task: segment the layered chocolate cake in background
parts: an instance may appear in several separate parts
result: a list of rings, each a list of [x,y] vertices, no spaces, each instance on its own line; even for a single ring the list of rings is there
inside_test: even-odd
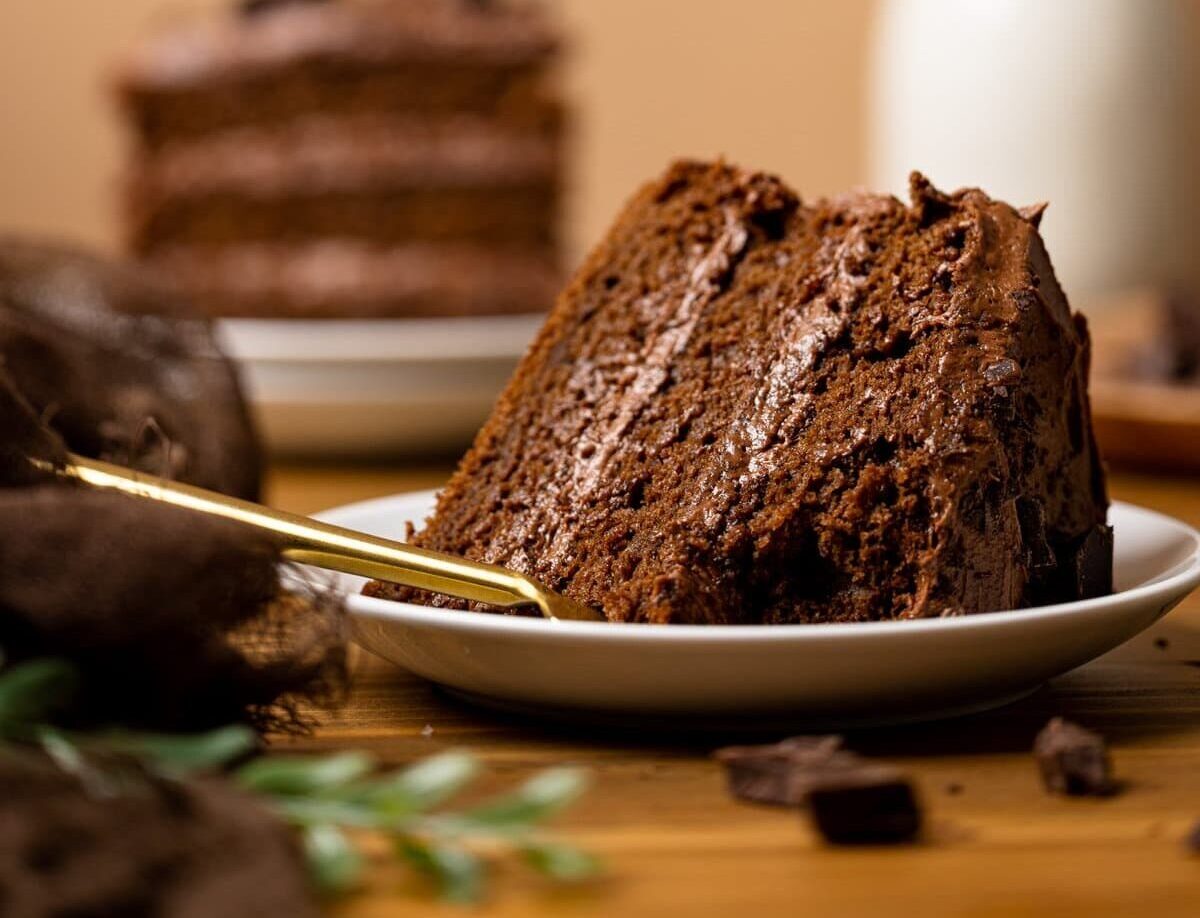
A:
[[[541,8],[519,0],[329,0],[234,4],[222,18],[176,24],[149,39],[120,69],[117,92],[135,144],[125,183],[128,247],[213,315],[252,317],[394,317],[529,313],[548,308],[560,284],[558,222],[561,176],[562,108],[549,87],[549,73],[559,41]]]
[[[637,194],[567,289],[414,543],[516,568],[621,622],[786,623],[918,618],[1001,610],[1101,594],[1111,589],[1111,544],[1104,477],[1092,435],[1087,386],[1089,343],[1086,325],[1064,299],[1038,232],[1040,207],[1019,211],[974,189],[945,194],[914,173],[909,204],[864,192],[805,205],[780,179],[719,163],[679,162]],[[455,606],[455,602],[373,582],[369,594]]]
[[[0,235],[0,372],[11,378],[31,406],[72,451],[246,498],[258,498],[261,481],[261,464],[256,434],[233,366],[218,349],[209,322],[192,314],[179,298],[130,265],[114,263],[71,247]]]

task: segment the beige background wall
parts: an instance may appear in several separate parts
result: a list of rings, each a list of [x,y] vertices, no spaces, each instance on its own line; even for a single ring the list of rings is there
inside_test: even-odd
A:
[[[862,99],[870,0],[551,0],[575,40],[565,78],[577,110],[575,165],[568,224],[576,252],[599,234],[624,197],[676,155],[726,155],[738,161],[780,172],[807,195],[837,191],[863,180]],[[120,167],[121,136],[103,85],[107,66],[152,23],[179,14],[225,7],[231,0],[0,0],[0,229],[63,235],[108,247],[116,247],[114,182]]]

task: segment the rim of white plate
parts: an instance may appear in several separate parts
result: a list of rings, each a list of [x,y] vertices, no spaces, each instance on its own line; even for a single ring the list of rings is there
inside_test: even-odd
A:
[[[216,329],[226,351],[238,360],[262,364],[280,363],[313,365],[352,362],[356,364],[393,363],[449,363],[497,360],[514,361],[522,356],[546,318],[542,313],[478,317],[307,320],[303,319],[219,319]]]

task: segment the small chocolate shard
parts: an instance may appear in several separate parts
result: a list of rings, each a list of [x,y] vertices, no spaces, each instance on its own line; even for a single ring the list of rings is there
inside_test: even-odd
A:
[[[1117,792],[1118,786],[1111,773],[1111,765],[1105,742],[1100,735],[1059,717],[1051,719],[1036,738],[1033,751],[1046,789],[1052,793],[1076,796],[1109,796]]]
[[[842,749],[842,736],[797,736],[769,745],[724,747],[713,755],[726,769],[729,792],[736,798],[757,803],[782,806],[794,806],[802,804],[808,791],[813,770],[837,756],[851,755]]]
[[[1113,531],[1110,526],[1098,525],[1090,529],[1079,544],[1072,559],[1072,572],[1075,588],[1075,594],[1078,599],[1089,599],[1111,594],[1113,587]]]
[[[854,763],[848,767],[824,769],[807,796],[810,814],[817,828],[828,842],[835,844],[894,844],[912,841],[921,832],[922,816],[911,782],[897,768],[866,763]]]
[[[1040,228],[1040,224],[1043,216],[1048,206],[1048,202],[1039,202],[1029,206],[1018,208],[1018,214],[1036,229]]]
[[[1016,500],[1016,510],[1024,545],[1025,559],[1032,580],[1040,582],[1053,574],[1057,566],[1056,556],[1047,535],[1044,508],[1042,503],[1035,499],[1021,497]]]
[[[990,362],[983,367],[983,375],[989,385],[995,387],[1005,387],[1014,385],[1020,380],[1021,372],[1019,364],[1010,358],[1002,358]]]

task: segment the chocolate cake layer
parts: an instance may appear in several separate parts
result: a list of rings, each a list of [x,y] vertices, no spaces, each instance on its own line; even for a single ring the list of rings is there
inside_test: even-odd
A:
[[[559,108],[541,95],[542,68],[532,65],[501,67],[458,62],[434,63],[398,62],[355,70],[315,63],[294,67],[279,75],[171,91],[149,92],[126,90],[122,102],[141,146],[154,149],[180,139],[193,139],[242,127],[260,125],[284,125],[293,120],[318,114],[348,114],[353,115],[426,113],[434,117],[463,112],[489,117],[508,127],[542,131],[559,119]]]
[[[553,244],[558,203],[555,187],[537,182],[523,186],[476,188],[413,188],[301,194],[274,200],[219,192],[199,197],[171,197],[129,214],[130,247],[141,256],[167,245],[201,244],[212,245],[257,241],[297,243],[332,237],[352,237],[376,243],[400,243],[418,240],[469,243],[487,242],[507,246],[549,247]]]
[[[130,171],[130,196],[146,210],[164,206],[173,199],[202,197],[208,194],[240,194],[259,199],[299,195],[393,189],[519,186],[556,181],[560,157],[556,135],[509,131],[483,118],[457,115],[441,119],[347,117],[302,119],[284,126],[238,129],[191,142],[178,142],[135,160]]]
[[[449,0],[376,0],[370,3],[340,3],[281,6],[258,15],[175,25],[162,33],[126,62],[118,78],[119,94],[144,143],[154,146],[171,138],[196,135],[240,125],[278,123],[312,112],[467,111],[490,114],[515,124],[538,125],[554,114],[538,88],[546,64],[558,44],[552,28],[536,8],[503,3],[482,4]]]
[[[353,236],[378,242],[422,238],[463,241],[490,240],[548,245],[556,222],[558,159],[555,137],[507,132],[475,117],[459,117],[435,122],[371,118],[307,119],[282,128],[236,130],[195,142],[177,143],[140,159],[131,171],[127,200],[132,244],[139,253],[176,243],[225,243],[246,240],[301,240],[330,236]]]
[[[541,312],[549,308],[562,281],[553,253],[451,244],[412,243],[381,247],[346,238],[291,246],[263,244],[210,247],[171,247],[160,249],[146,261],[206,312],[215,316],[323,318],[476,315]]]
[[[0,360],[24,398],[73,451],[243,497],[258,497],[262,465],[255,436],[232,364],[218,350],[208,323],[194,316],[179,297],[140,272],[72,249],[0,236]]]
[[[1089,347],[1084,321],[1070,312],[1036,229],[1035,219],[972,189],[945,195],[914,174],[908,207],[892,197],[854,194],[805,206],[779,179],[721,164],[682,162],[637,194],[565,291],[415,543],[522,570],[617,620],[712,623],[855,621],[957,615],[1070,599],[1080,595],[1080,547],[1102,545],[1107,499],[1092,434],[1086,387]],[[412,592],[375,582],[371,594],[410,599]]]

